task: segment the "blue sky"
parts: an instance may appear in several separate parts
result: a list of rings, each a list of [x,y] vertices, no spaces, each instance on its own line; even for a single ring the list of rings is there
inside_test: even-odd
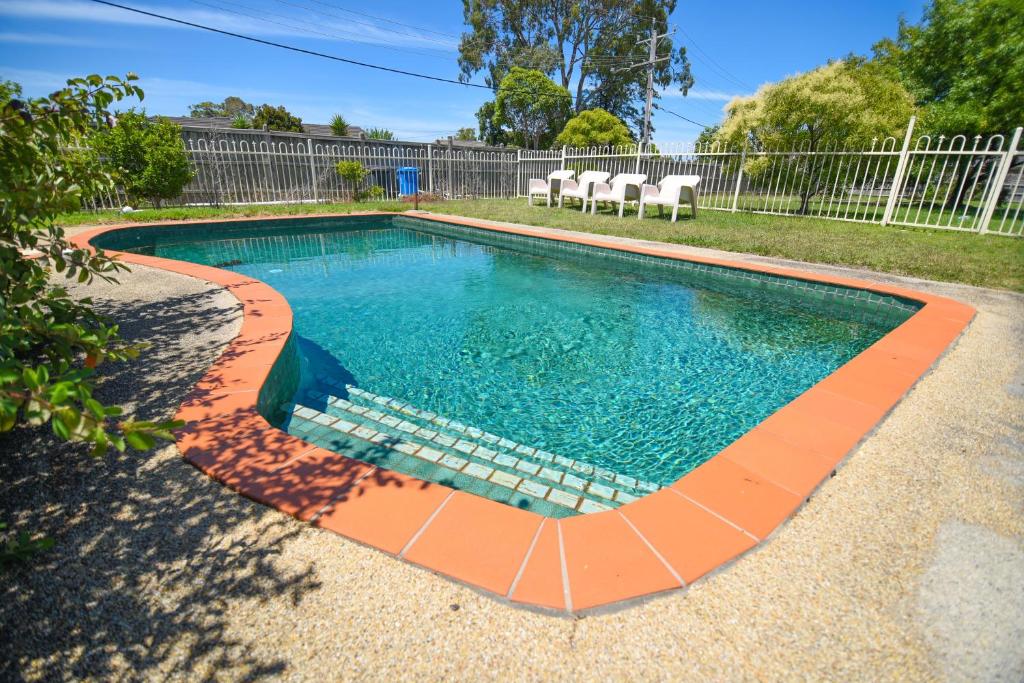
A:
[[[149,113],[184,115],[190,103],[236,95],[255,103],[282,104],[309,123],[326,123],[336,111],[358,126],[391,128],[402,139],[429,141],[453,133],[461,126],[476,126],[474,112],[490,96],[487,91],[394,75],[294,53],[166,23],[83,0],[0,0],[0,77],[22,82],[28,95],[46,94],[74,75],[139,73],[146,96],[144,104]],[[686,99],[676,91],[664,93],[661,105],[697,122],[711,124],[720,121],[723,104],[734,95],[751,93],[758,86],[853,52],[867,53],[875,40],[894,33],[901,13],[913,22],[920,19],[924,0],[867,0],[839,3],[800,0],[793,2],[681,2],[671,18],[678,39],[687,44],[697,84]],[[121,4],[352,59],[456,79],[458,34],[463,30],[461,1],[427,2],[397,0],[384,4],[337,0],[119,0]],[[655,142],[691,141],[701,129],[661,111],[654,115]]]

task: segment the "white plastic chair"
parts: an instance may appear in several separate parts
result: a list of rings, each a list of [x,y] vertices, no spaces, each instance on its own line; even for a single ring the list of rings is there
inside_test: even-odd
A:
[[[693,218],[696,218],[698,201],[697,186],[701,179],[699,175],[670,175],[663,178],[657,185],[645,184],[641,187],[638,219],[644,219],[646,205],[657,205],[660,216],[664,206],[672,206],[672,214],[671,221],[676,223],[680,202],[686,202],[691,205]]]
[[[572,170],[558,170],[549,174],[546,180],[540,179],[530,179],[528,183],[528,204],[532,206],[532,200],[534,196],[546,196],[547,206],[551,207],[552,194],[560,191],[562,183],[566,180],[572,179],[576,172]]]
[[[639,199],[641,187],[647,178],[646,174],[618,174],[612,179],[610,184],[601,182],[595,185],[593,193],[592,208],[592,215],[596,215],[597,202],[601,201],[619,203],[618,217],[623,217],[624,206],[626,202]]]
[[[592,187],[596,184],[605,182],[609,177],[611,173],[596,171],[584,171],[577,180],[570,179],[562,182],[558,206],[562,208],[564,198],[573,198],[581,200],[582,204],[582,211],[585,212],[587,208],[587,204],[591,194]]]

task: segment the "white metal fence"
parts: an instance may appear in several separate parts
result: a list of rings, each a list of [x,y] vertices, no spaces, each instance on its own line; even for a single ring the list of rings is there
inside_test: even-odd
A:
[[[183,192],[179,202],[187,204],[235,204],[341,201],[350,200],[356,193],[390,199],[399,197],[399,168],[412,167],[419,169],[419,189],[446,198],[481,197],[510,197],[514,195],[517,158],[515,151],[501,150],[467,151],[440,145],[362,141],[343,142],[289,135],[210,130],[184,129],[184,141],[196,175]],[[336,172],[338,161],[359,161],[367,172],[366,179],[356,186],[349,186]]]
[[[542,178],[557,169],[600,170],[612,173],[644,173],[652,183],[671,173],[700,175],[700,209],[787,215],[1019,236],[1024,235],[1024,150],[1020,149],[1021,128],[1009,137],[914,137],[913,118],[902,140],[890,137],[873,141],[867,149],[834,148],[783,150],[680,145],[614,147],[541,151],[495,149],[467,150],[447,145],[369,141],[344,141],[293,134],[184,128],[184,142],[196,174],[177,201],[184,204],[235,204],[346,201],[359,192],[391,199],[399,196],[398,168],[419,168],[419,189],[442,198],[507,198],[525,195],[529,178]],[[334,168],[342,160],[360,161],[369,174],[359,187],[348,187]],[[98,197],[95,206],[120,206],[124,197]]]
[[[1002,134],[985,138],[913,136],[913,119],[902,141],[890,137],[874,140],[867,149],[828,147],[814,150],[734,149],[719,144],[573,149],[521,152],[517,194],[525,194],[528,178],[543,177],[555,169],[600,170],[612,173],[643,173],[653,183],[671,173],[700,175],[700,209],[817,217],[829,219],[1021,236],[1024,232],[1024,153],[1020,148],[1021,128],[1017,129],[1008,141]]]

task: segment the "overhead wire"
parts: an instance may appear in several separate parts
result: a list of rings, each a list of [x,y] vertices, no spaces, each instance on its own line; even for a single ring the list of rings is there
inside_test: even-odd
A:
[[[178,24],[289,51],[379,71],[450,84],[496,92],[498,88],[484,84],[468,82],[381,65],[353,59],[243,34],[161,14],[105,0],[89,0],[95,3]],[[538,97],[555,97],[527,89],[509,89],[510,92],[528,94]],[[576,100],[570,92],[557,97],[566,97],[571,103]]]

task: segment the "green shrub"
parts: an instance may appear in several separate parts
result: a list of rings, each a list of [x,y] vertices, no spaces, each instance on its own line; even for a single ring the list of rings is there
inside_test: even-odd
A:
[[[350,196],[358,202],[360,198],[359,187],[363,182],[369,173],[359,161],[341,161],[336,164],[336,169],[339,176],[348,184]]]
[[[367,199],[373,201],[379,201],[384,199],[386,194],[384,188],[378,185],[373,185],[360,195],[360,199]]]
[[[172,438],[168,430],[179,424],[174,422],[157,423],[122,420],[120,407],[103,405],[93,397],[92,369],[104,360],[121,361],[137,357],[141,347],[130,345],[120,338],[117,325],[96,313],[89,298],[73,297],[52,278],[58,273],[86,284],[96,278],[116,282],[115,274],[128,268],[102,253],[73,248],[54,219],[63,208],[111,190],[115,182],[93,154],[66,155],[65,150],[85,147],[88,137],[113,122],[106,107],[125,97],[143,95],[131,73],[125,78],[92,76],[69,80],[67,86],[44,98],[27,101],[11,99],[0,107],[0,433],[26,425],[49,425],[60,439],[91,442],[94,454],[103,454],[111,446],[122,451],[129,446],[143,451],[153,446],[156,438]],[[41,251],[41,258],[24,258],[22,251]]]
[[[347,136],[349,124],[343,116],[339,114],[334,114],[329,125],[333,134],[333,135],[341,137]]]
[[[380,128],[371,128],[366,133],[367,138],[371,139],[384,140],[390,141],[395,139],[394,133],[388,129]]]
[[[257,129],[263,129],[287,132],[303,133],[302,120],[289,112],[282,106],[274,107],[268,104],[262,104],[256,111],[253,117],[251,127]]]
[[[235,129],[247,129],[251,127],[251,124],[249,120],[246,116],[242,114],[238,114],[232,119],[231,123],[231,127]]]
[[[96,134],[92,140],[92,145],[103,158],[113,175],[134,203],[141,199],[147,199],[159,208],[163,200],[178,197],[184,187],[194,175],[182,142],[180,127],[164,118],[149,121],[144,112],[128,111],[118,115],[116,126]]]
[[[635,143],[627,126],[618,118],[605,110],[597,108],[583,111],[568,121],[564,128],[555,139],[555,145],[582,148],[596,146],[627,146]]]

